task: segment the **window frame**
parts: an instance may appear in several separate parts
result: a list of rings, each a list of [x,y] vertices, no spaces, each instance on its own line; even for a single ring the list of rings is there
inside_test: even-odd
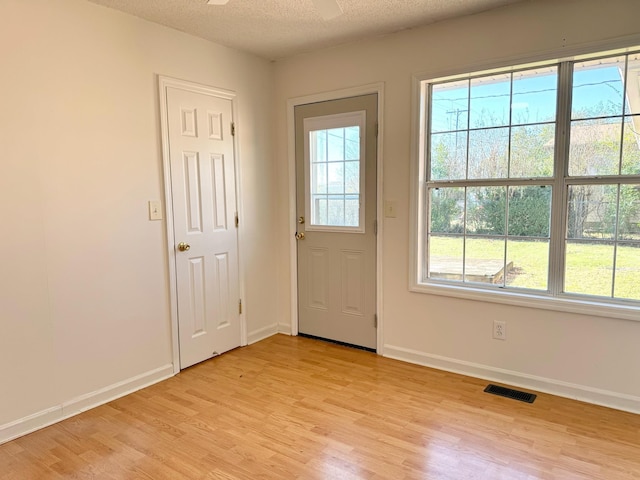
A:
[[[412,211],[410,262],[410,291],[488,302],[499,303],[542,309],[640,321],[640,300],[619,299],[563,292],[564,287],[566,234],[569,185],[583,185],[640,183],[640,175],[584,177],[586,176],[568,176],[571,117],[571,98],[573,74],[573,63],[591,59],[610,57],[640,52],[640,47],[632,46],[615,50],[595,50],[574,56],[529,62],[516,60],[507,64],[473,68],[469,73],[437,75],[422,74],[413,76],[413,98],[414,120],[412,125],[413,151],[411,207]],[[558,88],[555,123],[556,127],[554,153],[553,177],[447,181],[430,182],[427,175],[429,164],[429,134],[428,123],[431,112],[429,93],[432,84],[465,79],[471,79],[486,75],[508,73],[552,66],[558,66]],[[532,185],[545,184],[552,185],[553,198],[551,208],[549,258],[547,291],[526,289],[487,287],[474,283],[451,282],[429,278],[423,279],[423,272],[428,271],[427,261],[428,217],[429,213],[428,198],[429,187],[436,183],[441,183],[449,186]]]
[[[305,118],[303,122],[305,181],[305,205],[306,231],[314,231],[328,233],[366,234],[365,188],[366,132],[366,111],[360,111],[350,112]],[[321,130],[343,128],[357,126],[359,130],[359,191],[358,195],[359,201],[359,214],[357,226],[344,226],[316,224],[312,223],[312,191],[311,187],[312,175],[312,147],[310,137],[310,133]]]

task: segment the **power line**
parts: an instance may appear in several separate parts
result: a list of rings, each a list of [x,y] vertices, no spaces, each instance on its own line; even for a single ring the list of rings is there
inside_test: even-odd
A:
[[[499,94],[480,96],[476,96],[472,97],[472,100],[481,99],[494,98],[507,97],[519,95],[526,95],[549,92],[553,92],[557,91],[557,88],[547,88],[549,89],[531,90],[533,91]],[[621,82],[618,80],[606,80],[599,82],[587,83],[573,86],[573,89],[584,87],[603,85],[611,87],[609,84]],[[468,97],[461,97],[457,98],[432,98],[432,102],[441,102],[446,101],[450,102],[459,101],[464,101],[468,100]],[[620,93],[619,89],[615,89],[616,93]]]

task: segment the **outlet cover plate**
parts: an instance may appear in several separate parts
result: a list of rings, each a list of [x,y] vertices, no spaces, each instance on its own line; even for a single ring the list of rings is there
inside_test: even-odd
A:
[[[504,321],[494,320],[493,323],[493,339],[504,340],[506,340],[506,322]]]

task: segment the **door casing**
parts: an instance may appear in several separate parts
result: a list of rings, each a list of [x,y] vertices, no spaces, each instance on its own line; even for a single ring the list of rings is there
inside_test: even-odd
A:
[[[170,160],[169,137],[169,125],[167,103],[167,89],[171,87],[186,90],[191,92],[214,96],[230,100],[232,104],[233,117],[237,124],[237,100],[235,92],[178,79],[158,75],[158,86],[162,147],[165,221],[167,242],[165,246],[168,260],[170,309],[173,371],[176,375],[180,370],[177,293],[177,274],[175,264],[176,257],[173,212]],[[235,156],[236,196],[236,205],[239,218],[243,218],[242,213],[240,163],[238,143],[238,134],[233,137]],[[245,287],[242,248],[242,221],[238,229],[238,251],[239,285],[240,298],[245,299]],[[246,308],[243,304],[243,310],[240,316],[240,326],[241,346],[247,345]]]
[[[383,150],[384,86],[383,82],[357,87],[292,98],[287,101],[288,162],[289,220],[289,248],[291,289],[290,293],[291,303],[290,307],[291,331],[284,333],[298,334],[298,297],[297,242],[295,238],[296,228],[296,173],[295,150],[295,125],[294,110],[296,106],[312,103],[341,99],[375,93],[378,97],[378,113],[377,160],[377,177],[376,188],[377,192],[376,215],[378,222],[376,242],[376,307],[378,327],[377,332],[377,353],[382,355],[384,342],[384,321],[382,309],[383,302],[382,281],[382,241],[384,234],[382,186],[383,172]]]

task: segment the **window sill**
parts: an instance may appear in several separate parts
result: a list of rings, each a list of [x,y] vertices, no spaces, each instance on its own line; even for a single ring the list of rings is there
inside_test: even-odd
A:
[[[625,320],[640,321],[640,306],[620,303],[607,303],[589,299],[581,299],[532,294],[518,291],[496,291],[468,286],[462,286],[440,283],[432,283],[426,284],[416,283],[410,286],[410,291],[420,293],[493,303],[497,303],[537,309],[549,310]]]

